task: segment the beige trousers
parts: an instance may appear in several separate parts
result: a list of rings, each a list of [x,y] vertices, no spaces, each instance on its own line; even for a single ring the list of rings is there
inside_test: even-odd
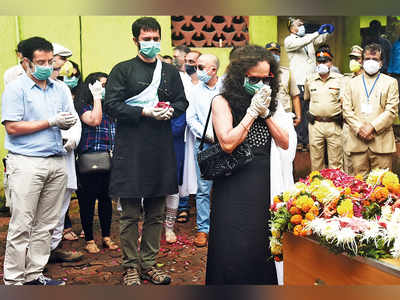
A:
[[[11,217],[8,230],[4,264],[4,281],[5,285],[21,284],[25,282],[34,280],[41,275],[50,255],[50,243],[52,232],[58,223],[67,182],[66,164],[64,156],[58,156],[45,158],[39,157],[31,157],[13,154],[8,154],[7,161],[8,192],[11,200]]]
[[[376,168],[387,168],[392,171],[392,153],[387,153],[383,154],[379,153],[375,153],[368,149],[366,152],[356,153],[351,153],[351,159],[353,167],[353,175],[361,174],[365,177],[370,171]]]
[[[311,167],[312,171],[316,170],[320,170],[326,168],[324,156],[325,154],[325,145],[326,143],[328,158],[328,167],[335,169],[337,168],[342,169],[343,163],[343,143],[342,128],[337,123],[333,122],[321,122],[315,121],[314,124],[309,123],[309,137],[310,151]]]

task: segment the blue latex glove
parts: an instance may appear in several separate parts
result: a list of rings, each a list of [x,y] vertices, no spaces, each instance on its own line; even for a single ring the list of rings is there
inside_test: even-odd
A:
[[[318,33],[321,34],[330,32],[329,31],[329,25],[331,24],[323,24],[323,26],[322,24],[318,30]]]
[[[328,23],[329,27],[328,31],[330,34],[334,32],[335,28],[334,25],[330,24],[329,25]]]

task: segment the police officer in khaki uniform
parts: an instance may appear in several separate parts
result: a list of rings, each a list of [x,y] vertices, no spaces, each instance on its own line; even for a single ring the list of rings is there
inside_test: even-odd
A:
[[[341,96],[343,88],[343,75],[330,71],[333,56],[328,48],[322,47],[317,50],[316,55],[317,67],[316,72],[310,75],[306,80],[305,86],[304,99],[310,101],[309,112],[309,130],[310,148],[311,168],[313,171],[325,168],[325,151],[328,155],[328,168],[342,168],[343,160],[342,125],[342,113]]]
[[[395,139],[392,126],[398,112],[399,94],[397,80],[380,72],[383,63],[383,50],[379,44],[372,43],[365,47],[363,53],[363,65],[364,73],[351,79],[346,85],[343,102],[343,115],[350,128],[349,134],[345,146],[345,151],[351,152],[351,157],[353,168],[353,174],[358,174],[367,175],[371,169],[378,168],[392,168],[392,155],[396,150]]]
[[[301,109],[300,96],[300,92],[293,75],[292,77],[288,68],[280,66],[280,71],[279,90],[277,96],[278,102],[279,100],[284,109],[287,113],[295,113],[293,121],[295,127],[300,124],[301,120]],[[265,48],[271,52],[278,63],[280,62],[281,47],[280,47],[279,43],[272,42],[267,44],[266,44]]]
[[[344,76],[345,84],[355,77],[363,73],[362,62],[362,55],[363,49],[357,45],[353,45],[349,54],[350,61],[349,64],[349,69],[352,73],[345,73]],[[346,173],[351,174],[353,173],[353,169],[351,163],[350,152],[344,151],[343,169]],[[346,149],[346,143],[350,140],[345,137],[348,137],[350,128],[345,121],[343,125],[344,149]]]

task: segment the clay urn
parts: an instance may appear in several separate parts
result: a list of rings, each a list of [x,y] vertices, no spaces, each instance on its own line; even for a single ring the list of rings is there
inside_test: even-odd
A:
[[[237,34],[233,37],[232,42],[233,46],[238,47],[244,46],[248,43],[247,42],[245,35],[242,33],[238,34]]]
[[[201,33],[201,34],[196,33],[192,38],[191,43],[192,41],[193,46],[199,48],[199,47],[203,47],[206,43],[206,41],[204,36],[205,35]]]
[[[226,41],[227,41],[227,45],[230,46],[232,45],[232,39],[233,37],[236,33],[233,26],[228,27],[227,24],[223,29],[222,35],[224,36]]]
[[[184,16],[183,19],[184,17],[185,24],[186,26],[190,26],[192,20],[192,16]]]
[[[226,24],[227,27],[231,27],[233,16],[224,16]]]

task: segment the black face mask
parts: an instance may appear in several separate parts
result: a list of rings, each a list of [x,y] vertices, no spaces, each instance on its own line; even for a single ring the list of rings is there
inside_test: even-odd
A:
[[[185,64],[185,70],[188,75],[192,75],[192,74],[196,73],[197,69],[198,68],[194,65],[191,65]]]

